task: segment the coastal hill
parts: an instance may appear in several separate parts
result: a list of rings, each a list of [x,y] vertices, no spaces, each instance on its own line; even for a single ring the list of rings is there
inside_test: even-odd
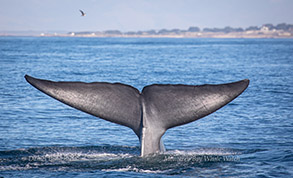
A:
[[[251,26],[245,29],[241,28],[226,27],[224,28],[205,28],[201,29],[195,26],[192,26],[185,30],[179,29],[166,29],[156,30],[138,31],[134,31],[122,32],[118,30],[96,31],[69,32],[38,32],[27,34],[26,36],[50,36],[85,37],[135,37],[168,38],[230,38],[293,38],[293,24],[282,23],[277,25],[269,24],[265,24],[259,27],[257,26]],[[0,36],[25,36],[25,33],[7,33],[0,32]]]

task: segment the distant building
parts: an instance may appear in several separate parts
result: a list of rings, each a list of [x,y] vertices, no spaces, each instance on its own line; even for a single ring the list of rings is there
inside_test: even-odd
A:
[[[262,26],[260,30],[260,31],[264,32],[268,32],[270,30],[269,27],[265,26]]]

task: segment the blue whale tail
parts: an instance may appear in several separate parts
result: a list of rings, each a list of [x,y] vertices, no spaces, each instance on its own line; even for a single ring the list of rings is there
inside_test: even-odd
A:
[[[249,86],[249,80],[247,79],[232,83],[215,85],[184,85],[156,84],[147,86],[143,88],[142,92],[131,86],[120,83],[94,82],[93,83],[75,82],[57,82],[39,79],[26,75],[25,77],[27,81],[36,88],[48,95],[70,106],[87,113],[105,120],[131,128],[139,138],[141,145],[141,156],[157,153],[163,149],[161,138],[167,129],[192,122],[214,112],[233,100],[243,92]]]

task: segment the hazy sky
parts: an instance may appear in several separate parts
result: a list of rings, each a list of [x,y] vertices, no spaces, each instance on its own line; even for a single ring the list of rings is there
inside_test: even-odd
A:
[[[131,31],[157,29],[165,28],[170,29],[175,28],[186,29],[191,26],[197,26],[201,28],[208,27],[223,27],[227,26],[238,27],[247,27],[253,25],[259,26],[266,23],[278,24],[283,22],[293,24],[293,0],[0,0],[0,31],[13,30],[32,30],[36,31],[51,30],[78,31],[82,31],[86,30],[97,31],[116,29],[123,31]],[[84,10],[88,15],[84,17],[81,17],[79,9]]]

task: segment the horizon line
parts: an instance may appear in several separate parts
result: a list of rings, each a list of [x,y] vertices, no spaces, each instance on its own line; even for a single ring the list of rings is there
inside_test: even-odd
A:
[[[97,32],[114,31],[119,31],[124,33],[125,32],[135,32],[144,31],[142,32],[148,31],[155,30],[153,31],[168,30],[185,30],[184,28],[180,28],[175,27],[171,28],[163,28],[155,29],[149,28],[151,29],[147,29],[141,30],[143,29],[137,30],[125,30],[115,29],[97,30],[90,29],[86,30],[70,30],[54,29],[50,30],[50,29],[45,30],[43,29],[37,30],[31,29],[9,30],[0,30],[0,32],[76,32],[93,31]],[[187,30],[193,27],[199,28],[201,32],[202,31],[205,29],[216,29],[233,28],[237,29],[236,28],[245,30],[251,27],[255,27],[260,28],[266,26],[271,26],[271,25],[275,27],[279,25],[288,25],[293,27],[293,24],[284,22],[280,22],[282,23],[276,23],[276,25],[275,25],[272,23],[265,23],[261,25],[250,25],[247,27],[236,27],[227,25],[222,27],[201,27],[194,25],[189,26],[187,29]]]

